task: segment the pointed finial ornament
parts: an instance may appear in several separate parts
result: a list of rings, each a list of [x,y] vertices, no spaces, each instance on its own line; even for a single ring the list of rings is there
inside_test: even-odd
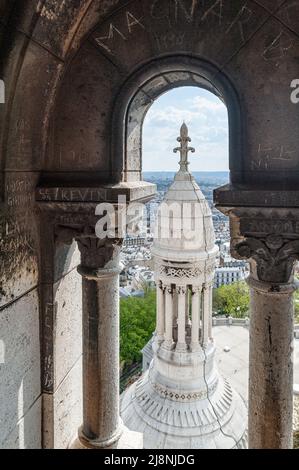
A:
[[[180,152],[181,157],[179,162],[180,166],[180,171],[183,172],[188,172],[188,167],[189,163],[188,158],[188,153],[190,152],[194,153],[195,149],[193,147],[189,147],[188,145],[190,141],[191,143],[191,139],[188,135],[188,128],[186,124],[184,122],[180,130],[180,137],[177,138],[177,141],[181,143],[180,147],[178,147],[174,149],[174,153]]]

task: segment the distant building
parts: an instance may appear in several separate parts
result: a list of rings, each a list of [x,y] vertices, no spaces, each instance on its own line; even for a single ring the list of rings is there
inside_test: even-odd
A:
[[[131,293],[125,288],[124,287],[120,287],[119,290],[120,299],[121,298],[126,298],[130,297]]]
[[[155,283],[154,274],[152,271],[148,270],[144,271],[140,271],[139,276],[139,278],[140,282],[145,283],[148,287],[153,288],[155,287]]]
[[[214,287],[217,288],[222,286],[223,285],[228,285],[233,283],[236,282],[244,280],[245,276],[245,272],[244,270],[239,268],[240,267],[218,267],[220,268],[216,268],[214,282]]]
[[[126,271],[124,269],[120,274],[120,285],[121,287],[125,287],[127,285],[128,281],[128,276]]]
[[[146,238],[144,237],[135,237],[137,238],[131,237],[129,239],[129,237],[124,240],[124,245],[125,247],[129,247],[144,246],[146,242]]]
[[[120,287],[119,290],[120,298],[137,297],[144,297],[144,291],[142,290],[130,290],[123,287]]]

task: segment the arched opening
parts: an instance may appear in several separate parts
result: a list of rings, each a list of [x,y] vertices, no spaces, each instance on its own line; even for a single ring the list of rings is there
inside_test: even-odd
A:
[[[201,60],[183,56],[175,56],[151,62],[135,73],[124,85],[117,99],[114,111],[113,126],[114,136],[112,144],[112,174],[116,176],[122,174],[122,180],[128,182],[140,181],[142,171],[142,127],[147,112],[155,100],[160,96],[172,89],[184,86],[200,87],[211,92],[224,102],[228,108],[229,131],[229,164],[231,181],[242,183],[241,171],[243,166],[243,126],[240,105],[236,92],[227,77],[211,64]]]
[[[228,111],[221,97],[205,87],[183,85],[163,92],[148,104],[141,124],[140,153],[143,180],[157,185],[157,196],[147,204],[147,226],[139,236],[128,238],[122,252],[123,269],[121,279],[121,350],[123,365],[128,351],[128,361],[132,360],[132,364],[125,367],[121,379],[121,392],[137,376],[142,366],[143,373],[147,370],[153,357],[152,344],[154,329],[156,325],[156,303],[155,294],[159,287],[155,285],[155,268],[151,253],[157,209],[173,181],[174,176],[178,169],[178,155],[173,155],[173,148],[177,146],[177,139],[182,122],[185,121],[189,129],[189,135],[192,139],[191,146],[195,148],[195,154],[190,157],[190,169],[212,211],[216,242],[219,247],[219,255],[217,259],[214,286],[213,320],[219,345],[217,362],[219,369],[232,383],[235,388],[247,401],[248,350],[248,339],[247,320],[249,305],[248,289],[244,281],[247,270],[247,262],[234,260],[229,256],[230,235],[228,218],[215,209],[213,202],[213,190],[228,183],[229,179]],[[236,338],[241,337],[245,347],[240,352],[242,358],[234,363],[235,370],[230,370],[231,356],[235,351],[234,335],[226,331],[230,320],[236,328]],[[191,316],[192,291],[191,284],[186,291],[186,305],[189,321]],[[225,289],[230,290],[231,305],[229,315],[225,308],[225,292],[221,294]],[[126,124],[136,126],[136,116]],[[134,145],[134,138],[129,134],[129,145]],[[222,352],[229,344],[230,348],[224,356]],[[174,298],[174,304],[177,305],[178,299]],[[126,300],[123,295],[130,295]]]

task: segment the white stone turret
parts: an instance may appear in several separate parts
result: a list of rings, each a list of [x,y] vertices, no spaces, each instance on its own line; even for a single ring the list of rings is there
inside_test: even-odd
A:
[[[211,213],[209,206],[196,182],[188,170],[188,152],[195,150],[187,146],[190,141],[187,126],[183,124],[178,142],[182,145],[174,150],[181,153],[180,168],[161,205],[158,213],[155,239],[152,252],[155,262],[155,273],[157,289],[157,316],[156,329],[153,345],[154,356],[148,371],[123,394],[121,404],[122,419],[130,429],[144,433],[144,448],[171,449],[214,448],[245,448],[247,444],[246,438],[247,412],[243,401],[223,378],[219,374],[214,364],[215,348],[212,337],[212,294],[216,257],[219,250],[216,246]]]

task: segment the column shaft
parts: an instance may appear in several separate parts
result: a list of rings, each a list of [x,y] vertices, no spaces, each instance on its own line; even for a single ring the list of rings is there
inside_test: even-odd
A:
[[[178,290],[178,336],[177,349],[184,350],[186,349],[186,288],[184,287],[179,287]]]
[[[165,292],[165,346],[169,348],[172,346],[173,342],[173,303],[172,290],[171,286],[167,286]]]
[[[212,341],[212,321],[213,303],[213,285],[210,285],[209,288],[209,310],[210,314],[209,321],[209,327],[208,336]]]
[[[205,286],[203,289],[203,303],[202,324],[202,345],[205,346],[208,344],[209,334],[210,314],[210,299],[209,286]]]
[[[191,340],[191,349],[194,350],[199,349],[199,339],[200,317],[200,290],[197,288],[195,288],[192,293],[192,319]]]
[[[156,328],[157,337],[158,341],[162,342],[164,338],[165,326],[165,315],[164,294],[164,289],[162,283],[161,283],[157,285],[157,318],[156,322],[157,324]]]
[[[249,448],[255,449],[287,449],[292,447],[293,371],[292,357],[293,347],[293,301],[292,296],[293,288],[291,284],[282,286],[275,292],[270,284],[249,280],[251,288],[250,341],[249,386]]]
[[[93,441],[96,447],[106,447],[119,438],[120,432],[119,403],[119,310],[118,287],[119,283],[118,272],[105,275],[105,270],[103,270],[103,276],[97,280],[83,278],[83,424],[81,432],[81,440]]]

